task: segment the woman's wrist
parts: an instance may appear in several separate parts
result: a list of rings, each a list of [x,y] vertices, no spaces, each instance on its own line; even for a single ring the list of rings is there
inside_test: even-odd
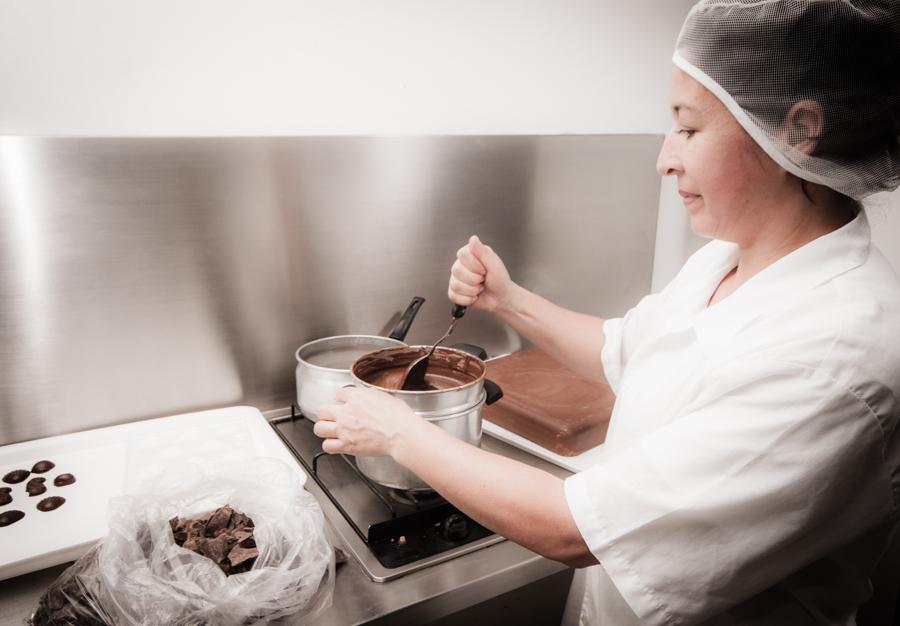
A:
[[[389,453],[392,458],[400,464],[407,467],[416,451],[421,451],[427,444],[428,436],[434,436],[435,427],[431,424],[417,415],[412,415],[413,419],[408,420],[402,429],[392,438]]]

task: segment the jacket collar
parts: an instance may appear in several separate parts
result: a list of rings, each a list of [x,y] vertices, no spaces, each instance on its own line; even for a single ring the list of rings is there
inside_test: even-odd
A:
[[[810,242],[778,260],[751,278],[726,298],[709,308],[705,308],[706,302],[721,278],[737,264],[738,248],[736,244],[726,244],[723,248],[724,261],[710,271],[708,284],[704,284],[703,300],[694,319],[694,327],[701,342],[719,346],[762,314],[778,307],[801,292],[814,288],[864,263],[868,257],[871,237],[865,211],[861,210],[855,219],[842,227]]]

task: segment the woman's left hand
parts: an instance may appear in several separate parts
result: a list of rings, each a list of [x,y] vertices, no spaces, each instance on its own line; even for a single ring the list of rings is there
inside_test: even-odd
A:
[[[348,454],[360,456],[392,456],[402,437],[418,427],[422,421],[405,402],[384,392],[372,389],[347,387],[339,389],[336,394],[338,404],[322,406],[316,410],[319,420],[314,427],[314,434],[325,439],[322,447],[325,452],[332,454]]]

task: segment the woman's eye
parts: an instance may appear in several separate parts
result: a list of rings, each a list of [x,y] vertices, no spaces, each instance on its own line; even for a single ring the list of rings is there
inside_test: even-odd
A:
[[[696,131],[692,129],[687,129],[683,128],[678,130],[678,134],[684,135],[688,138],[692,137],[695,133]]]

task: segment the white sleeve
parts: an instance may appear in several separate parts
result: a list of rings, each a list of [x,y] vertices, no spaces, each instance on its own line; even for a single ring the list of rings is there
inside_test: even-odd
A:
[[[565,484],[566,497],[576,523],[587,544],[639,618],[650,625],[693,623],[717,614],[767,588],[887,519],[893,510],[890,476],[884,464],[882,432],[878,421],[864,402],[820,371],[789,364],[746,361],[718,370],[690,411],[586,471],[568,478]]]
[[[614,393],[618,393],[623,372],[630,358],[657,316],[663,299],[662,293],[647,295],[634,307],[627,312],[622,318],[613,318],[605,320],[603,327],[604,341],[601,357],[604,375]]]

